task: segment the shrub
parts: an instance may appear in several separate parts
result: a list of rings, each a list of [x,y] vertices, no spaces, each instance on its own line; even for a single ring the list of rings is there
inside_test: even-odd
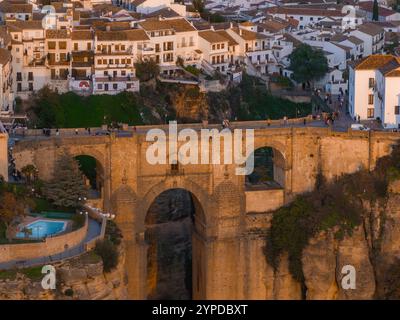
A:
[[[83,214],[74,214],[73,219],[72,217],[73,225],[73,230],[76,230],[84,226],[85,222],[85,215]]]
[[[64,295],[71,297],[75,294],[74,293],[73,289],[69,288],[64,291]]]
[[[120,230],[114,221],[110,220],[108,221],[107,222],[106,229],[106,233],[105,231],[107,237],[113,244],[117,246],[121,243],[122,235],[122,234]]]
[[[360,225],[365,211],[363,202],[368,201],[372,203],[387,196],[388,181],[397,176],[400,164],[400,145],[396,145],[393,150],[391,155],[379,159],[375,170],[371,171],[364,169],[352,174],[346,174],[327,184],[321,175],[317,175],[315,191],[297,197],[290,205],[280,208],[273,213],[270,230],[267,235],[265,251],[267,261],[274,269],[278,267],[280,255],[284,252],[288,252],[289,262],[289,270],[295,279],[304,284],[304,278],[301,259],[303,250],[308,243],[309,239],[323,231],[334,230],[335,239],[342,239],[347,235],[351,235],[354,228]]]
[[[103,268],[105,272],[109,272],[110,271],[117,266],[118,262],[118,258],[119,256],[117,248],[109,239],[103,239],[105,240],[100,240],[96,242],[95,251],[95,253],[99,255],[102,259],[103,263]]]

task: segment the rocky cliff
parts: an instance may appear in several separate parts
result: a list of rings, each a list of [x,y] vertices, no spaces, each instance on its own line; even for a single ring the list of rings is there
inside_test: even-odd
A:
[[[120,252],[118,265],[111,272],[103,272],[103,264],[100,258],[91,253],[54,265],[56,269],[56,290],[44,290],[41,285],[42,275],[32,277],[31,273],[24,271],[11,271],[0,279],[0,300],[52,300],[56,299],[61,300],[92,300],[127,299],[125,267],[125,254],[122,245],[119,249]]]
[[[321,232],[316,236],[312,237],[303,251],[301,259],[304,278],[304,284],[296,281],[288,270],[288,254],[281,255],[279,266],[275,269],[266,262],[264,279],[267,289],[264,298],[271,299],[400,299],[400,213],[400,181],[391,186],[391,191],[386,199],[382,199],[372,204],[364,203],[368,213],[363,219],[362,223],[354,229],[351,235],[347,235],[340,240],[335,237],[335,229]],[[349,273],[342,271],[342,268],[348,265],[353,266],[355,270],[355,289],[344,289],[342,285],[342,279]]]

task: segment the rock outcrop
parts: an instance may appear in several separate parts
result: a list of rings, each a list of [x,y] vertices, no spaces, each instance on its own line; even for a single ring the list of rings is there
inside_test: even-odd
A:
[[[283,255],[280,260],[280,264],[273,274],[273,279],[266,280],[273,283],[273,296],[267,295],[265,299],[295,299],[301,296],[306,299],[338,299],[342,300],[377,299],[386,297],[385,279],[392,277],[388,273],[396,262],[400,266],[399,260],[400,254],[400,195],[394,185],[390,187],[391,192],[387,199],[378,201],[373,205],[365,204],[369,212],[362,224],[353,230],[352,234],[346,236],[341,240],[334,238],[335,230],[325,231],[310,239],[302,254],[302,261],[305,295],[302,296],[300,283],[296,283],[288,271],[288,255]],[[348,274],[343,267],[350,266],[354,267],[356,276],[355,281],[356,289],[343,289],[342,284],[342,278]]]
[[[118,266],[109,272],[103,272],[103,264],[100,258],[94,259],[89,253],[81,257],[72,259],[59,264],[55,264],[56,272],[56,290],[42,289],[41,279],[31,279],[23,273],[17,272],[14,277],[7,278],[0,280],[0,300],[67,300],[97,300],[120,299],[127,299],[127,294],[125,268],[125,254],[122,245],[119,249],[120,252]]]

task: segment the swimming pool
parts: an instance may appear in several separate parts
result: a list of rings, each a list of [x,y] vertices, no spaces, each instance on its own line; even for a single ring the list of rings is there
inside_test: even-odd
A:
[[[38,220],[33,222],[26,225],[25,228],[30,229],[31,233],[26,235],[22,230],[16,234],[16,238],[32,238],[36,239],[38,238],[42,238],[59,233],[65,230],[67,222],[63,221],[42,220]]]

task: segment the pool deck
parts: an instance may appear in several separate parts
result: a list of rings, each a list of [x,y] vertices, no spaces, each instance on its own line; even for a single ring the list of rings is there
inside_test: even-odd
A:
[[[61,261],[65,259],[71,258],[79,255],[85,252],[85,245],[92,240],[101,234],[101,224],[93,219],[89,218],[88,223],[88,230],[85,239],[79,245],[65,251],[61,253],[50,256],[45,256],[37,258],[27,260],[23,261],[11,261],[3,263],[0,263],[0,270],[15,268],[25,268],[39,265],[50,264]],[[40,219],[35,220],[41,220]]]

